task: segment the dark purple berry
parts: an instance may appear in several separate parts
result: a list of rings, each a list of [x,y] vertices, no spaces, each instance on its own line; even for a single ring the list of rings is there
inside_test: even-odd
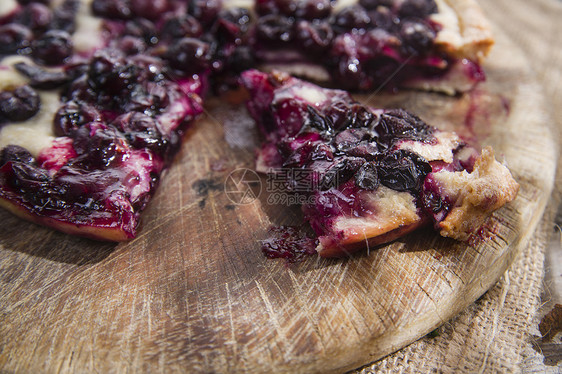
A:
[[[112,49],[105,49],[97,52],[90,62],[88,73],[88,82],[91,87],[105,95],[115,95],[120,96],[130,90],[137,80],[137,66],[127,63],[120,52]],[[111,96],[106,99],[112,100]]]
[[[404,110],[399,109],[397,110],[390,110],[382,114],[378,123],[375,129],[379,135],[382,142],[390,145],[399,140],[403,139],[427,142],[430,142],[434,140],[433,134],[434,130],[418,117]]]
[[[337,68],[334,72],[334,78],[339,85],[343,88],[350,89],[369,89],[372,85],[372,78],[368,74],[364,72],[364,67],[356,56],[343,56],[337,60]]]
[[[75,31],[76,15],[79,9],[80,5],[79,0],[65,0],[62,4],[53,10],[53,19],[50,27],[53,29],[63,30],[71,34]]]
[[[131,0],[94,0],[91,5],[93,14],[100,17],[112,19],[128,19],[132,18],[133,14],[131,7]]]
[[[194,73],[201,72],[208,68],[210,59],[208,44],[198,39],[186,37],[181,39],[170,46],[164,56],[172,68],[179,71],[187,73]]]
[[[321,177],[320,188],[322,190],[326,190],[338,187],[351,179],[365,162],[364,159],[353,157],[342,157],[335,159],[331,166],[326,170],[325,174]]]
[[[46,5],[39,3],[31,3],[23,8],[18,14],[15,19],[15,22],[22,24],[28,27],[35,32],[41,32],[46,30],[49,26],[52,20],[53,16],[52,12]]]
[[[50,30],[37,39],[32,42],[32,57],[37,63],[49,66],[60,65],[64,63],[71,56],[73,49],[72,39],[68,32],[60,30]]]
[[[424,18],[428,16],[433,13],[437,13],[437,6],[434,0],[405,0],[401,5],[398,13],[402,17],[415,17]]]
[[[407,20],[401,23],[400,35],[402,42],[403,51],[409,54],[420,54],[428,51],[429,48],[433,45],[433,41],[436,35],[434,31],[423,21]]]
[[[147,46],[144,40],[138,37],[127,35],[115,41],[116,44],[111,44],[111,46],[115,46],[117,49],[121,50],[124,54],[129,56],[132,55],[136,55],[144,52],[147,50]]]
[[[380,6],[389,7],[389,8],[394,6],[393,5],[397,2],[394,0],[359,0],[359,4],[368,10],[371,10],[375,9]]]
[[[337,151],[344,154],[354,149],[361,141],[369,139],[371,137],[367,129],[363,128],[358,129],[349,129],[341,132],[336,135],[333,140],[333,145],[336,147]]]
[[[162,59],[157,57],[151,56],[147,54],[142,54],[129,57],[127,61],[138,68],[138,79],[141,81],[159,82],[165,80],[163,72],[164,68]]]
[[[297,42],[309,53],[313,53],[322,52],[328,49],[331,45],[334,35],[331,25],[326,21],[311,22],[305,20],[301,20],[296,22],[296,28],[295,33]]]
[[[20,4],[24,6],[33,3],[39,3],[43,4],[48,5],[50,4],[51,0],[17,0],[19,4]]]
[[[148,45],[153,45],[157,44],[159,40],[157,34],[156,27],[153,22],[147,19],[141,18],[136,19],[132,20],[126,22],[125,27],[124,34],[140,38]]]
[[[127,143],[123,136],[114,127],[105,127],[98,123],[90,123],[78,128],[75,133],[74,142],[74,148],[78,156],[75,162],[78,167],[78,165],[88,170],[95,169],[104,169],[116,162],[122,161],[122,157],[128,150]]]
[[[228,8],[220,11],[218,15],[218,19],[220,23],[225,24],[231,24],[227,27],[230,29],[234,29],[238,30],[235,34],[243,34],[247,32],[250,25],[251,18],[250,17],[250,13],[247,9],[241,8]]]
[[[357,103],[349,106],[344,116],[338,118],[334,118],[334,123],[337,129],[341,130],[345,129],[354,128],[368,128],[371,124],[375,117],[373,114],[366,106]]]
[[[362,189],[366,190],[373,191],[377,189],[379,185],[379,180],[376,166],[372,162],[367,162],[362,165],[355,175],[355,182],[356,186]]]
[[[349,31],[355,29],[360,30],[365,29],[369,27],[371,23],[370,17],[367,11],[362,7],[357,5],[353,5],[344,8],[339,12],[335,15],[334,24],[334,28],[340,32],[344,32]]]
[[[40,193],[44,190],[48,189],[51,179],[47,172],[34,165],[26,163],[14,162],[11,167],[13,174],[13,178],[12,182],[13,186],[23,192],[28,192],[23,196],[29,199],[34,199],[33,195]]]
[[[164,13],[170,9],[170,5],[169,0],[132,0],[130,6],[131,9],[135,16],[144,18],[149,19],[157,19]]]
[[[94,103],[100,96],[100,91],[96,90],[96,88],[91,86],[87,74],[82,75],[77,77],[73,80],[71,82],[65,91],[63,91],[62,98],[65,101],[74,100],[79,102],[83,102]]]
[[[256,28],[256,34],[258,39],[264,43],[275,42],[283,42],[281,43],[289,42],[294,39],[293,20],[290,18],[280,15],[274,15],[273,14],[259,18]]]
[[[140,149],[147,148],[157,152],[158,154],[162,154],[165,149],[167,142],[160,130],[157,120],[145,114],[136,112],[132,112],[123,115],[119,117],[113,122],[114,126],[124,133],[130,144],[134,147]]]
[[[228,64],[229,70],[238,73],[249,69],[255,66],[255,61],[254,54],[251,48],[247,46],[242,45],[234,49],[232,54],[228,60]]]
[[[15,89],[14,91],[5,91],[0,93],[0,118],[5,118],[10,121],[19,122],[24,121],[34,116],[40,110],[40,96],[30,87],[25,85]]]
[[[302,0],[297,2],[297,8],[294,14],[295,17],[309,20],[316,19],[324,19],[330,16],[332,10],[332,6],[330,0]]]
[[[400,150],[385,155],[378,160],[378,173],[382,185],[394,190],[404,192],[417,192],[421,189],[425,177],[431,172],[432,168],[426,160],[417,154],[404,150]]]
[[[4,25],[0,26],[0,54],[8,55],[13,54],[21,50],[30,46],[33,36],[31,31],[26,26],[19,24],[11,23]]]
[[[297,1],[289,0],[257,0],[255,5],[256,11],[260,16],[264,16],[272,14],[281,14],[287,16],[293,16],[297,8]]]
[[[8,162],[18,162],[27,164],[31,164],[35,161],[33,157],[30,152],[26,149],[20,146],[16,145],[9,145],[0,150],[0,167],[4,165]]]
[[[78,128],[88,123],[101,121],[103,116],[93,107],[86,104],[73,101],[69,101],[61,106],[55,115],[53,123],[53,131],[56,136],[72,136]]]
[[[262,16],[270,14],[280,14],[289,17],[294,17],[298,19],[305,19],[309,20],[316,19],[322,19],[326,18],[331,14],[332,8],[331,2],[327,0],[259,0],[256,3],[256,12]]]
[[[331,137],[334,133],[333,124],[329,117],[324,116],[317,111],[314,107],[308,105],[307,110],[308,116],[304,117],[304,122],[299,133],[316,132],[325,137]]]
[[[200,22],[204,25],[209,26],[216,18],[222,6],[221,0],[190,0],[188,6],[188,13],[196,18]]]
[[[202,33],[202,29],[201,25],[198,20],[194,17],[188,14],[181,15],[175,15],[166,19],[162,28],[161,34],[163,38],[168,39],[179,39],[185,37],[199,37]]]
[[[395,29],[399,21],[397,17],[387,8],[378,8],[375,10],[369,11],[369,16],[371,20],[371,27],[384,30],[391,31]]]
[[[333,149],[330,145],[323,143],[318,143],[312,148],[309,155],[310,161],[316,161],[321,160],[332,161],[334,157],[334,154]]]
[[[40,67],[21,62],[15,64],[14,67],[17,71],[30,79],[29,83],[31,87],[39,89],[53,89],[61,86],[69,81],[70,77],[63,71],[48,71]]]
[[[166,88],[166,87],[157,83],[149,82],[142,87],[140,85],[136,85],[126,102],[124,103],[122,108],[123,112],[141,112],[149,116],[155,116],[168,106],[170,102]]]

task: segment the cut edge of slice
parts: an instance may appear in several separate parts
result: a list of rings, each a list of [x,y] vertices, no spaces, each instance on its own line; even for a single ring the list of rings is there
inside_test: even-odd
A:
[[[477,2],[473,0],[435,0],[438,6],[439,12],[430,16],[432,20],[442,25],[443,29],[437,34],[435,41],[438,48],[450,55],[461,59],[466,58],[480,62],[488,55],[495,42],[493,36],[490,24]]]
[[[77,222],[70,222],[52,217],[35,214],[25,207],[5,198],[0,197],[0,207],[8,211],[14,215],[20,218],[39,225],[51,228],[64,233],[101,241],[123,242],[133,239],[136,235],[136,228],[133,227],[128,230],[122,226],[114,227],[107,225],[95,225]]]

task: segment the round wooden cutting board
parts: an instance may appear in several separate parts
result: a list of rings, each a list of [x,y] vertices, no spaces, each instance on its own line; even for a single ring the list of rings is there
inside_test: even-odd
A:
[[[386,246],[376,247],[349,259],[329,260],[311,257],[298,264],[288,265],[281,260],[267,260],[260,251],[260,241],[267,238],[270,225],[304,225],[298,207],[269,203],[265,178],[258,199],[242,205],[223,189],[231,171],[241,168],[253,169],[253,151],[258,141],[253,125],[244,108],[216,99],[210,100],[206,115],[189,133],[179,157],[166,174],[157,193],[144,214],[138,239],[117,245],[75,238],[27,223],[1,210],[0,249],[0,372],[213,372],[234,373],[257,372],[342,372],[376,360],[427,334],[473,302],[498,280],[533,231],[549,199],[559,152],[539,87],[534,81],[522,53],[502,34],[497,33],[498,43],[485,67],[489,80],[472,93],[456,97],[425,93],[380,94],[366,95],[361,98],[373,106],[404,107],[413,110],[429,123],[445,129],[454,129],[466,136],[493,146],[499,159],[504,159],[522,187],[516,200],[496,213],[486,224],[479,237],[466,244],[442,238],[430,230],[420,230]]]

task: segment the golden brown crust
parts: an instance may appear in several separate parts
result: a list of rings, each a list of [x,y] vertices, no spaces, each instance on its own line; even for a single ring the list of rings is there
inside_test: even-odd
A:
[[[449,55],[462,59],[466,58],[480,63],[489,52],[494,43],[494,40],[490,25],[479,6],[475,0],[436,0],[438,7],[438,12],[430,17],[444,28],[436,35],[435,44]]]
[[[333,242],[331,237],[324,238],[320,236],[320,243],[317,249],[319,255],[325,257],[342,256],[369,245],[378,245],[395,239],[413,230],[422,224],[422,219],[418,214],[414,198],[410,193],[395,191],[381,185],[375,192],[366,192],[358,198],[376,214],[360,217],[350,217],[346,216],[338,218],[331,229],[337,235],[337,243]]]
[[[465,172],[450,172],[439,176],[436,172],[436,178],[449,195],[455,197],[456,205],[439,225],[441,235],[460,240],[467,240],[471,234],[481,226],[490,214],[515,198],[519,189],[519,185],[506,167],[495,160],[493,150],[488,147],[482,151],[481,157],[476,161],[473,172],[469,174]]]

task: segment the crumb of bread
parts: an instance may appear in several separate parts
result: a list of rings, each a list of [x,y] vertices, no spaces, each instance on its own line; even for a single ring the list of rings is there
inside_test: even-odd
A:
[[[495,159],[493,150],[488,147],[483,150],[481,156],[476,162],[472,174],[465,171],[457,172],[439,172],[434,175],[435,179],[440,185],[444,191],[456,204],[443,221],[439,225],[441,235],[459,240],[467,240],[471,234],[481,226],[489,214],[516,198],[519,187],[506,166],[500,163]]]

